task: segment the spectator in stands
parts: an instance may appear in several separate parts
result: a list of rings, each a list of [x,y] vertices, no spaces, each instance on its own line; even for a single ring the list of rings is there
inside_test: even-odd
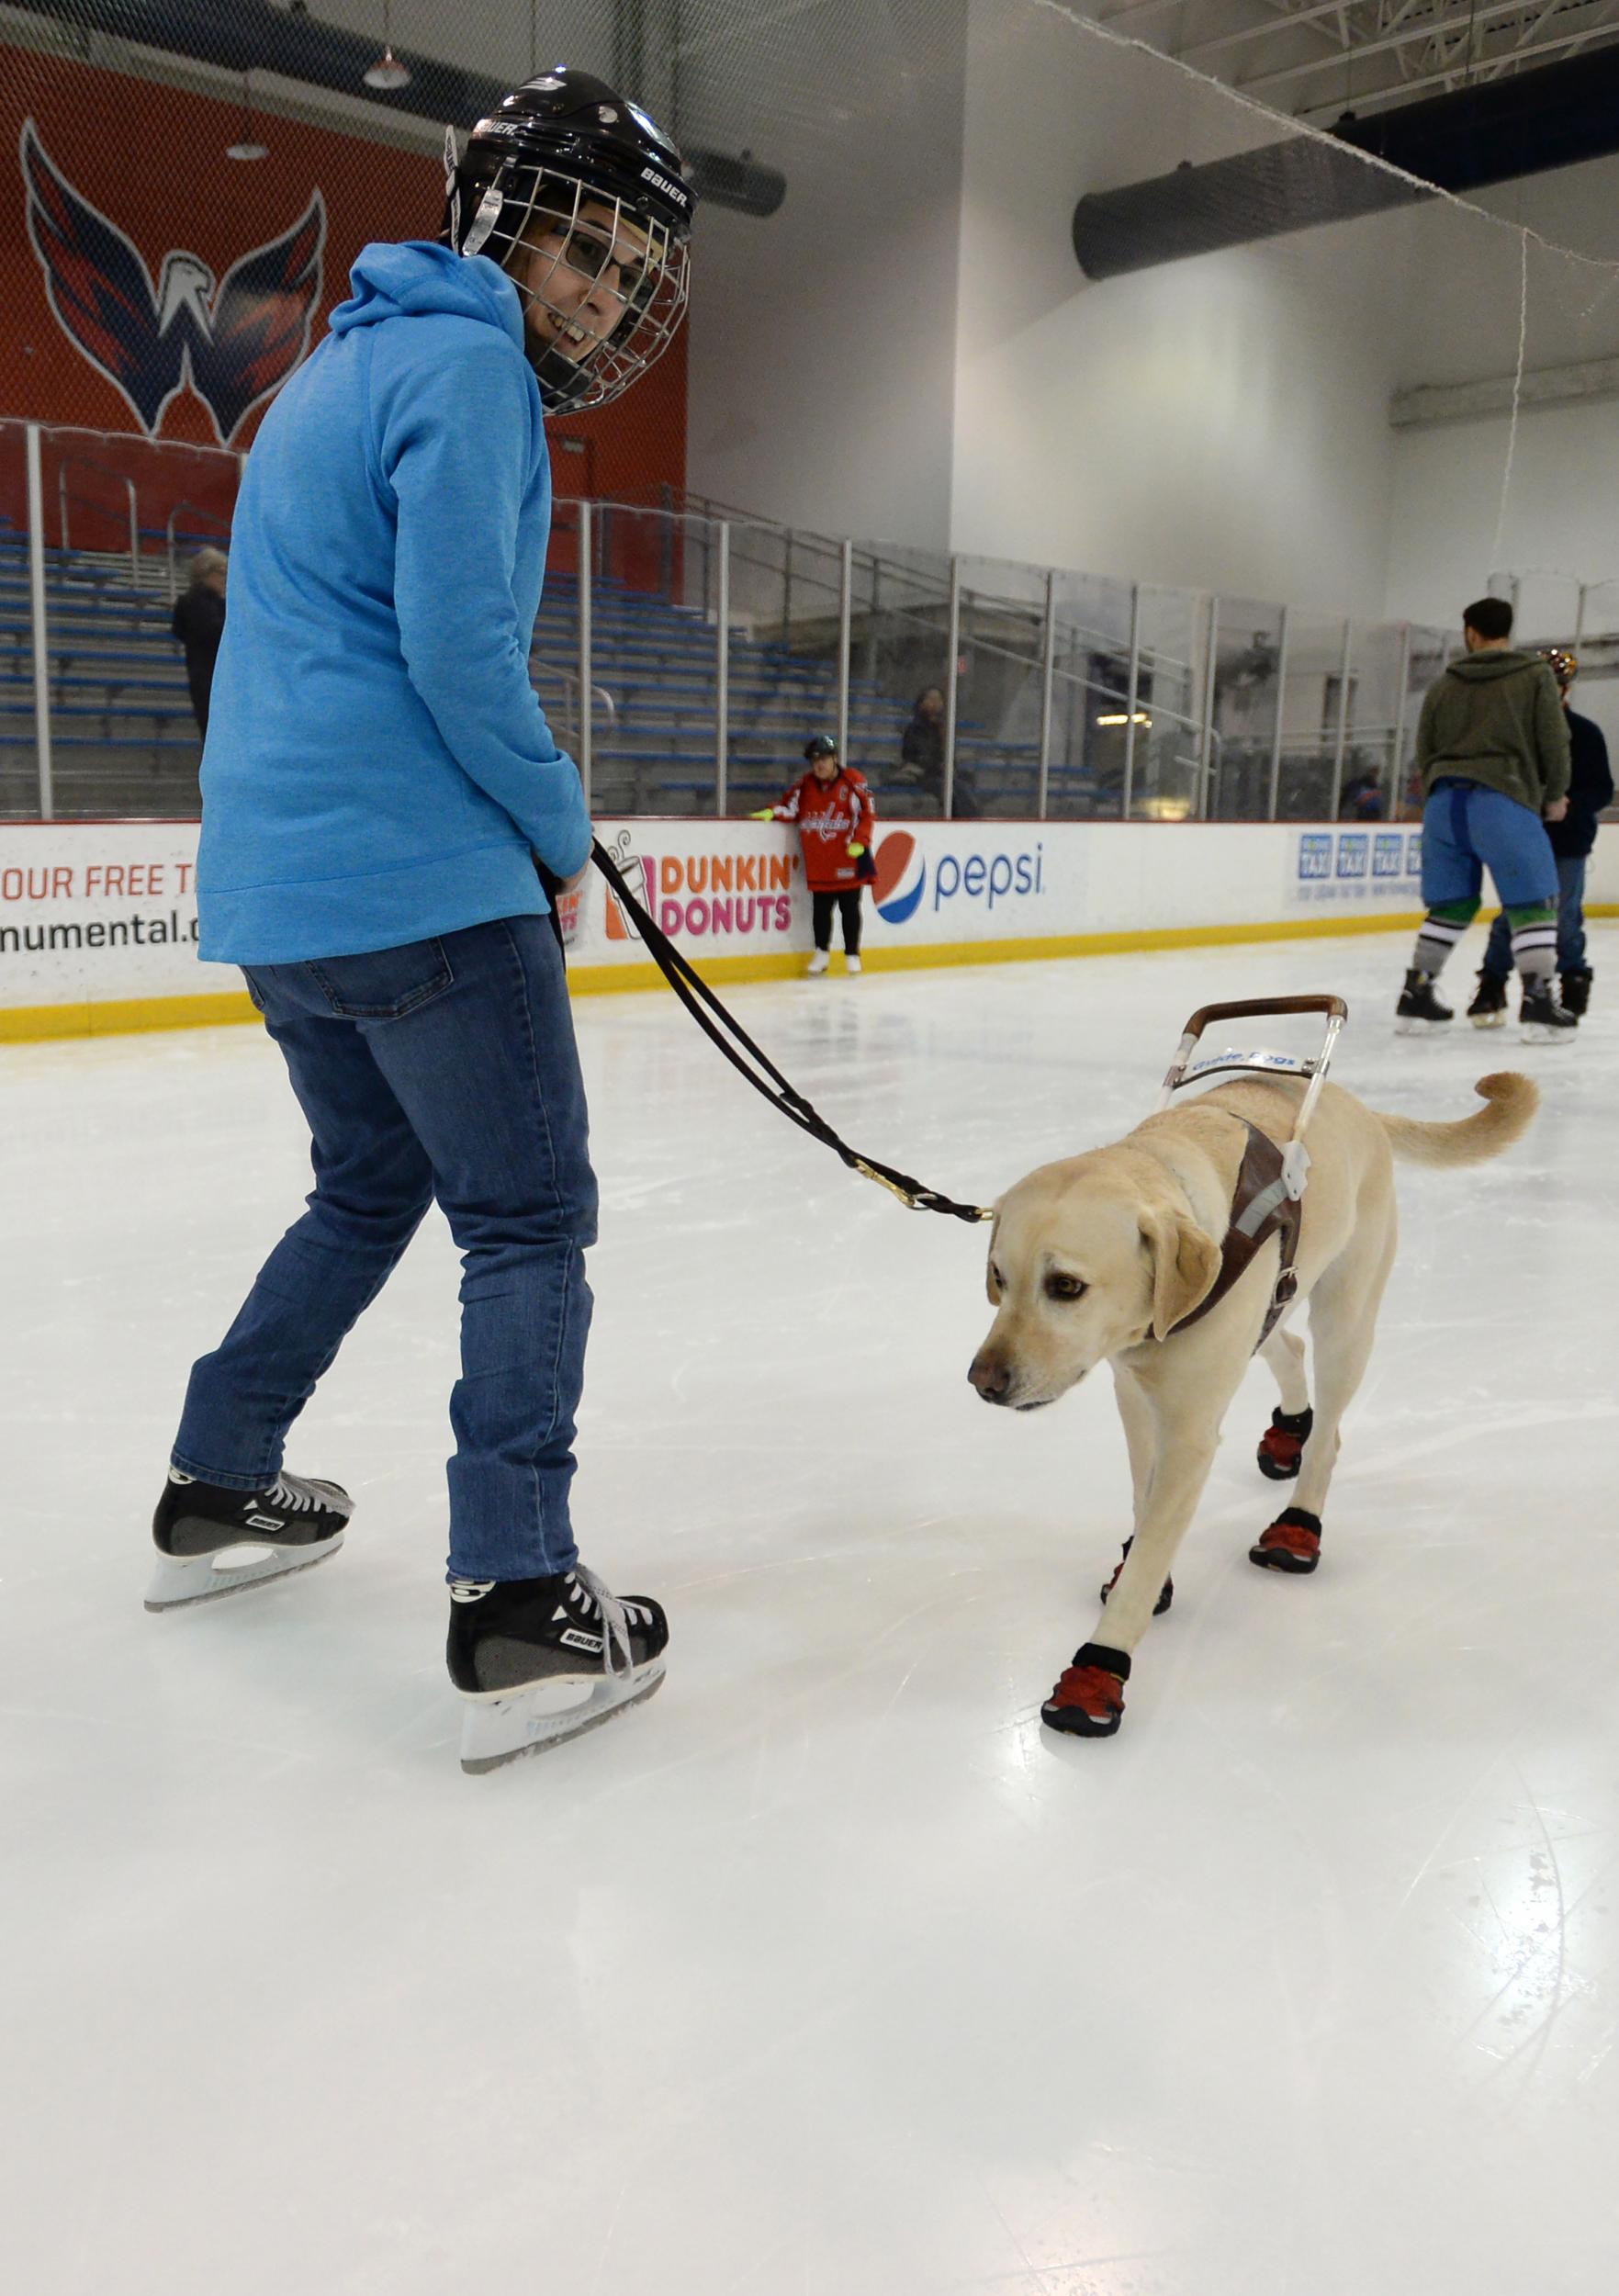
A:
[[[806,880],[812,894],[815,947],[807,970],[813,975],[828,971],[834,910],[840,912],[848,973],[860,973],[861,892],[876,876],[871,847],[876,817],[869,785],[860,771],[842,766],[836,740],[825,734],[810,740],[804,752],[809,768],[777,805],[758,810],[751,818],[798,823]]]
[[[1363,770],[1347,781],[1341,794],[1338,817],[1347,820],[1375,821],[1384,818],[1384,800],[1380,782],[1376,772]]]
[[[1577,657],[1565,649],[1551,647],[1541,649],[1557,681],[1568,723],[1571,758],[1568,809],[1564,817],[1546,823],[1558,881],[1557,957],[1563,1008],[1579,1019],[1588,1010],[1592,974],[1588,962],[1583,912],[1585,864],[1593,848],[1600,813],[1613,801],[1614,788],[1604,736],[1595,722],[1569,707],[1569,692],[1578,670]],[[1512,963],[1510,926],[1504,909],[1494,920],[1469,1017],[1477,1027],[1499,1026],[1504,1021]]]
[[[911,717],[902,736],[899,780],[919,786],[922,793],[935,799],[943,812],[947,723],[946,699],[942,689],[932,685],[917,694]],[[971,784],[958,768],[953,781],[951,811],[956,818],[976,818],[980,811]]]
[[[932,685],[917,695],[910,719],[902,735],[900,779],[918,785],[927,793],[942,800],[946,727],[946,705],[943,692]]]
[[[190,562],[187,588],[174,603],[171,633],[184,648],[192,708],[200,732],[206,738],[215,667],[225,624],[228,561],[224,551],[210,546],[198,550]]]

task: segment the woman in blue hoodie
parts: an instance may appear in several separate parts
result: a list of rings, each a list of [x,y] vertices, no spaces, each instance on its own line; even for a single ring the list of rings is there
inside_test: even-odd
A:
[[[463,1252],[462,1377],[451,1399],[449,1669],[468,1704],[462,1757],[474,1768],[567,1734],[657,1686],[668,1629],[656,1603],[615,1600],[578,1561],[568,1503],[590,1301],[582,1264],[597,1212],[583,1095],[558,944],[545,888],[575,884],[590,861],[591,828],[576,766],[554,743],[526,672],[549,533],[550,487],[544,413],[602,404],[629,386],[670,341],[684,309],[690,199],[676,151],[639,109],[587,75],[557,70],[511,95],[454,154],[442,242],[368,246],[326,338],[269,410],[249,460],[232,527],[231,607],[213,691],[197,875],[202,958],[242,965],[312,1132],[315,1187],[219,1347],[195,1365],[154,1531],[160,1559],[148,1605],[162,1608],[307,1568],[340,1545],[352,1504],[340,1487],[282,1472],[286,1432],[436,1198]]]

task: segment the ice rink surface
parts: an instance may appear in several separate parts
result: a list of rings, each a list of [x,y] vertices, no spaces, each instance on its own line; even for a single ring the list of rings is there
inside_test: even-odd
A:
[[[6,1243],[0,1758],[5,1817],[0,2244],[28,2296],[1572,2296],[1613,2287],[1619,1614],[1615,1517],[1619,929],[1595,929],[1596,1010],[1568,1052],[1457,1026],[1443,1042],[1390,1032],[1404,941],[1388,936],[740,990],[742,1018],[854,1142],[953,1194],[987,1199],[1035,1163],[1115,1137],[1148,1109],[1186,1011],[1204,999],[1336,988],[1352,1007],[1333,1076],[1377,1105],[1434,1119],[1468,1113],[1477,1075],[1523,1065],[1546,1089],[1538,1128],[1503,1161],[1469,1173],[1400,1170],[1404,1240],[1310,1580],[1255,1572],[1244,1550],[1286,1498],[1254,1468],[1275,1388],[1254,1368],[1112,1743],[1053,1740],[1037,1718],[1128,1525],[1125,1450],[1105,1377],[1032,1420],[985,1410],[964,1377],[985,1325],[983,1231],[906,1213],[767,1110],[664,994],[586,1000],[579,1010],[604,1202],[577,1511],[586,1559],[671,1610],[670,1676],[656,1701],[575,1746],[468,1780],[443,1660],[444,1460],[455,1342],[455,1260],[435,1215],[294,1434],[288,1465],[347,1482],[359,1504],[346,1551],[320,1571],[186,1615],[146,1616],[147,1531],[190,1357],[214,1343],[307,1184],[304,1140],[276,1052],[249,1028],[0,1052]]]

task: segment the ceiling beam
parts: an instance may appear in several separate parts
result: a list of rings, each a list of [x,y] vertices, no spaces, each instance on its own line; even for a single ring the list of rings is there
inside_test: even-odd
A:
[[[1412,26],[1360,45],[1348,52],[1351,61],[1356,62],[1444,36],[1453,30],[1467,31],[1494,18],[1530,14],[1524,0],[1481,0],[1481,4],[1456,16],[1427,25]],[[1313,59],[1254,75],[1232,84],[1239,91],[1250,94],[1323,69],[1321,59]],[[1451,71],[1466,68],[1461,62],[1450,66]],[[1565,0],[1554,0],[1554,6],[1562,7]],[[1576,37],[1588,37],[1588,28]]]
[[[1365,118],[1368,106],[1379,106],[1386,100],[1402,99],[1419,91],[1453,83],[1467,67],[1464,62],[1456,62],[1416,79],[1394,81],[1382,89],[1364,91],[1355,97],[1355,116]],[[1535,58],[1563,51],[1573,51],[1589,43],[1613,39],[1619,32],[1619,27],[1610,23],[1599,28],[1591,27],[1545,41],[1501,61],[1515,67]],[[1338,116],[1344,109],[1342,95],[1336,97],[1301,107],[1296,117],[1330,111]],[[1485,71],[1478,74],[1479,81],[1505,75]]]
[[[1398,390],[1391,397],[1389,418],[1392,428],[1405,430],[1483,420],[1512,412],[1514,398],[1514,376],[1504,374],[1458,385],[1419,385]],[[1524,371],[1516,397],[1520,411],[1619,397],[1619,357]]]

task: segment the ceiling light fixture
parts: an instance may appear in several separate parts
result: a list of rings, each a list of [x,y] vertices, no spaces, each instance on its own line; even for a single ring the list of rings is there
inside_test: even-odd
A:
[[[243,104],[241,133],[235,141],[226,147],[226,157],[236,162],[257,162],[268,157],[268,148],[258,137],[255,131],[251,102],[251,74],[244,71],[242,96]]]
[[[385,43],[383,52],[363,73],[363,83],[369,87],[381,92],[394,92],[410,84],[412,76],[408,67],[395,55],[391,44],[391,0],[385,0],[384,12]]]

